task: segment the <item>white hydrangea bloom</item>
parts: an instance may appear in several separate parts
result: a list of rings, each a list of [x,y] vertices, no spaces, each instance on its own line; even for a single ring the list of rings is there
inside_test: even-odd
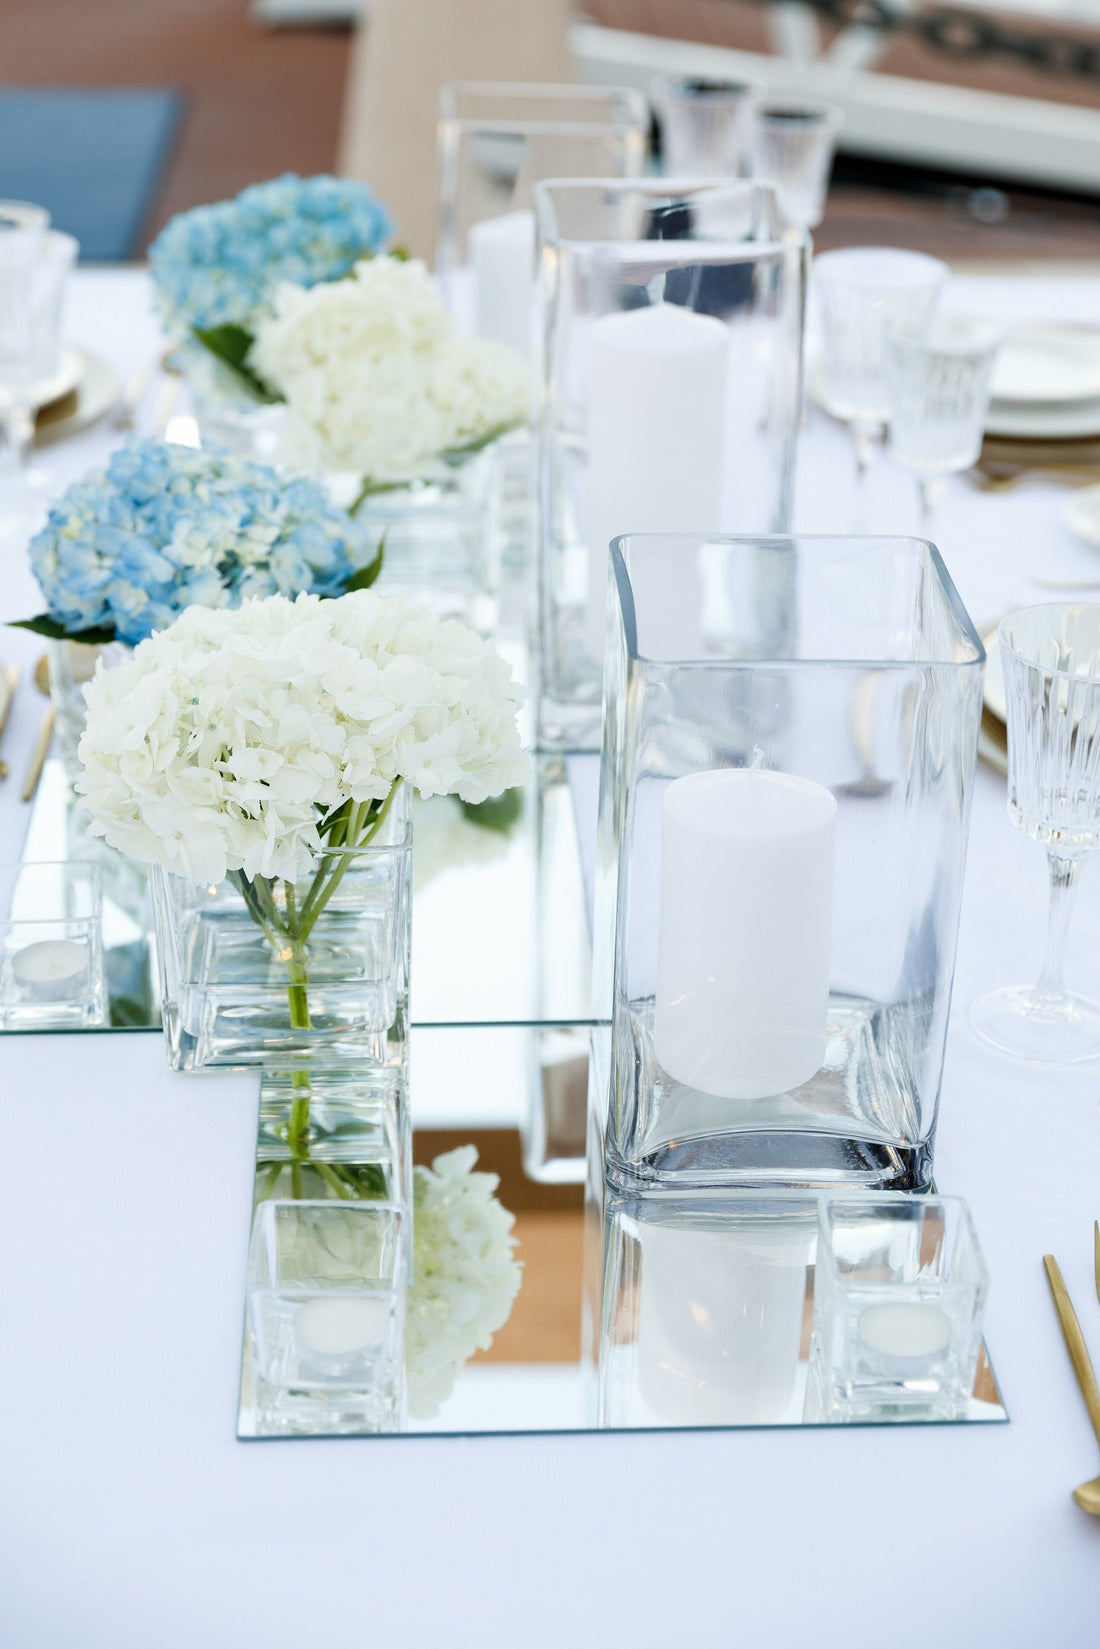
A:
[[[345,801],[382,800],[397,779],[406,779],[424,795],[452,793],[475,804],[525,780],[530,763],[519,747],[515,715],[523,694],[500,655],[459,621],[439,621],[412,605],[364,590],[337,599],[269,597],[229,610],[191,607],[171,626],[142,642],[122,665],[98,672],[84,690],[89,713],[78,751],[84,772],[78,783],[98,834],[133,859],[160,864],[198,884],[218,882],[232,869],[253,877],[295,877],[308,873],[320,846],[319,823]]]
[[[518,1240],[510,1234],[515,1218],[497,1200],[498,1175],[474,1171],[478,1150],[469,1144],[435,1158],[431,1169],[418,1166],[414,1171],[414,1277],[407,1301],[406,1364],[410,1412],[417,1418],[432,1418],[449,1395],[463,1364],[479,1349],[488,1349],[493,1335],[507,1319],[521,1282],[521,1266],[512,1255]]]
[[[405,482],[429,472],[442,454],[524,420],[529,408],[529,375],[522,357],[498,343],[458,336],[422,262],[380,257],[358,264],[351,279],[304,288],[282,286],[276,294],[274,315],[259,326],[249,363],[288,402],[282,441],[285,455],[306,468],[354,472],[378,482]]]

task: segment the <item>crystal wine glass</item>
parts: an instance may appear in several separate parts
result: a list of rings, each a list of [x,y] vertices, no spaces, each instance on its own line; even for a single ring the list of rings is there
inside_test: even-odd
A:
[[[933,515],[948,474],[970,469],[980,455],[994,364],[1002,331],[991,322],[965,315],[943,314],[931,316],[921,329],[891,331],[886,340],[887,381],[890,417],[890,447],[894,458],[917,475],[923,535],[930,538]]]
[[[848,424],[854,439],[858,484],[862,483],[875,447],[883,436],[889,417],[885,340],[890,332],[918,329],[932,313],[948,271],[945,263],[924,254],[904,249],[861,247],[828,251],[814,260],[813,277],[821,314],[822,338],[821,387],[823,404],[830,413]]]
[[[1040,1062],[1069,1063],[1100,1057],[1100,1004],[1067,991],[1063,978],[1063,957],[1071,909],[1085,855],[1100,845],[1100,604],[1051,604],[1026,608],[1006,616],[999,628],[999,648],[1004,667],[1009,759],[1009,816],[1015,825],[1047,848],[1051,887],[1046,953],[1036,985],[1000,987],[979,999],[971,1008],[971,1025],[980,1036],[1002,1051]]]
[[[785,220],[796,227],[809,229],[817,226],[823,216],[826,192],[842,114],[837,108],[819,104],[761,102],[753,106],[750,119],[750,137],[753,178],[774,184]]]
[[[667,78],[656,81],[651,93],[661,124],[664,172],[676,177],[738,178],[747,175],[749,156],[749,115],[754,87],[748,83],[720,80]]]
[[[73,236],[5,218],[0,211],[0,426],[4,439],[4,473],[0,509],[0,530],[19,530],[35,512],[35,502],[27,486],[26,461],[34,435],[34,415],[42,387],[56,370],[59,356],[61,307],[65,281],[79,248]]]

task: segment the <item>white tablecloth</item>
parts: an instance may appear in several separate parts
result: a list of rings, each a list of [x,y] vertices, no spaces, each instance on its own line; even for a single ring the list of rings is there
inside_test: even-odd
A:
[[[678,1644],[920,1649],[1079,1649],[1100,1637],[1100,1526],[1073,1507],[1069,1490],[1100,1465],[1047,1294],[1039,1256],[1056,1252],[1099,1362],[1100,1311],[1091,1282],[1091,1220],[1100,1213],[1100,1067],[1048,1073],[986,1053],[966,1028],[965,1009],[978,990],[1035,974],[1045,922],[1045,856],[1007,823],[1002,780],[979,772],[937,1158],[939,1183],[970,1198],[991,1270],[987,1338],[1012,1418],[1009,1426],[238,1444],[234,1428],[256,1096],[248,1076],[172,1077],[155,1035],[0,1038],[0,1133],[5,1171],[0,1199],[0,1645],[13,1649],[245,1649],[334,1642],[404,1645]],[[1035,483],[992,498],[956,482],[944,502],[939,541],[977,622],[1040,597],[1027,575],[1100,577],[1100,556],[1074,543],[1058,520],[1062,493]],[[129,375],[156,347],[143,280],[131,272],[82,273],[74,289],[69,333]],[[850,458],[843,436],[814,417],[803,444],[797,525],[806,531],[851,529]],[[1100,282],[1069,280],[960,284],[959,299],[1006,312],[1100,321]],[[1073,984],[1100,993],[1100,888],[1094,868],[1084,878],[1069,954]],[[914,530],[912,486],[883,460],[873,476],[866,524],[874,531]],[[116,437],[101,427],[48,454],[66,479],[102,456]],[[41,707],[22,692],[3,749],[18,777]],[[15,566],[2,569],[0,610],[13,616],[38,610],[37,594]],[[24,814],[11,781],[0,787],[0,835],[14,854]],[[40,644],[14,631],[1,650],[33,662]]]

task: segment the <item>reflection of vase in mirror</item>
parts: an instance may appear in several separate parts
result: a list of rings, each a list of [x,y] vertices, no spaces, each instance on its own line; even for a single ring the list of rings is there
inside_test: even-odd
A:
[[[605,1302],[600,1364],[600,1424],[605,1425],[754,1425],[800,1421],[803,1389],[800,1366],[812,1225],[685,1210],[653,1219],[614,1215],[609,1238],[626,1262],[616,1280],[625,1282]]]

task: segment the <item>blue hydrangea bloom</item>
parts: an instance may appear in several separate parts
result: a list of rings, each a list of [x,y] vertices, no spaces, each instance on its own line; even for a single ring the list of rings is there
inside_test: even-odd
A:
[[[195,208],[173,218],[149,248],[149,262],[163,317],[172,334],[183,339],[195,328],[206,329],[233,322],[253,331],[257,320],[268,311],[275,286],[283,281],[307,287],[347,275],[359,259],[387,247],[394,231],[390,216],[364,183],[322,175],[307,179],[290,174],[246,189],[236,199]]]
[[[201,450],[144,439],[118,449],[107,467],[89,473],[66,490],[29,546],[32,567],[47,602],[49,615],[72,636],[89,629],[113,629],[119,639],[133,644],[170,623],[187,606],[235,607],[248,598],[305,591],[324,596],[341,595],[352,575],[371,560],[375,549],[369,529],[332,503],[319,483],[306,478],[287,478],[269,467],[213,450]]]

